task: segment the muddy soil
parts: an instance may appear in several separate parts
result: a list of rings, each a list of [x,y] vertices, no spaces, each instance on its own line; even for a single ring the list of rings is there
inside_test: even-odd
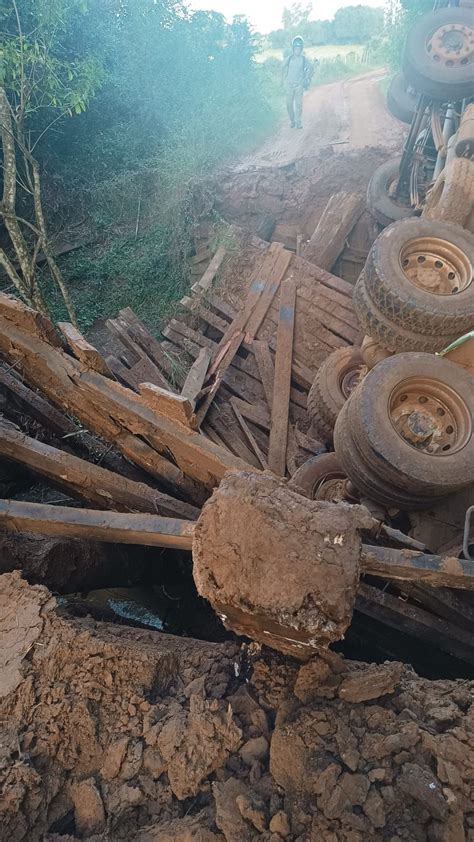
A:
[[[395,663],[375,667],[348,662],[330,653],[302,665],[254,646],[203,643],[159,634],[63,617],[46,587],[27,585],[16,572],[0,577],[2,632],[0,776],[3,794],[0,804],[0,839],[58,842],[74,839],[179,842],[221,840],[230,842],[290,840],[328,842],[370,840],[454,842],[474,839],[474,709],[471,682],[421,681],[408,667]]]

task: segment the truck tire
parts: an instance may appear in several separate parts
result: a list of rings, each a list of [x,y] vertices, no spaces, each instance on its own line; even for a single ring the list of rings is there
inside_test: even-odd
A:
[[[393,116],[399,120],[407,124],[411,124],[417,105],[417,95],[409,90],[409,87],[402,73],[398,73],[392,79],[386,94],[386,100],[388,109]]]
[[[369,462],[360,455],[355,437],[351,428],[351,420],[349,414],[349,401],[339,415],[334,434],[334,440],[335,452],[339,462],[346,475],[362,496],[382,505],[388,509],[395,508],[402,511],[412,511],[426,508],[440,502],[441,498],[428,500],[424,497],[399,489],[395,489],[393,485],[381,479],[373,469]]]
[[[430,336],[413,332],[399,326],[395,320],[391,320],[382,313],[367,292],[364,276],[361,275],[355,286],[353,296],[353,304],[359,321],[366,334],[368,335],[384,348],[393,353],[408,351],[422,351],[432,353],[443,350],[459,336],[458,332],[449,336],[437,335]]]
[[[369,182],[367,193],[367,207],[373,218],[383,226],[387,226],[396,220],[404,219],[414,215],[413,208],[406,206],[391,196],[390,192],[398,177],[400,158],[395,158],[386,162],[376,169]]]
[[[473,432],[474,392],[472,376],[454,363],[428,354],[414,353],[394,356],[380,362],[350,396],[339,416],[334,433],[335,450],[343,469],[354,484],[370,498],[388,504],[405,505],[407,496],[413,506],[428,505],[470,484],[474,475],[474,441]],[[362,476],[357,480],[357,470]]]
[[[328,441],[332,438],[332,434],[337,417],[341,408],[365,371],[365,365],[360,353],[360,350],[352,347],[345,347],[336,350],[329,355],[319,368],[312,386],[308,395],[307,408],[314,426],[320,436],[324,436],[324,440]]]
[[[465,228],[474,204],[474,159],[453,157],[446,165],[438,177],[435,183],[427,195],[422,217],[452,223]]]
[[[364,268],[364,283],[370,297],[384,316],[405,330],[431,336],[459,336],[471,329],[474,324],[474,236],[469,232],[453,224],[427,219],[413,219],[397,222],[382,231],[371,249]]]
[[[457,101],[472,95],[474,50],[474,26],[472,12],[469,8],[448,7],[438,9],[423,15],[414,22],[407,35],[402,54],[402,70],[407,81],[419,92],[441,102]]]
[[[311,457],[297,470],[288,483],[289,487],[294,487],[301,490],[309,499],[318,500],[338,501],[346,499],[345,487],[347,478],[335,453],[327,453]]]

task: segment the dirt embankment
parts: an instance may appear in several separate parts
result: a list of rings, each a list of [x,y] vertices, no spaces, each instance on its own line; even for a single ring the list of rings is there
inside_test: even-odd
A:
[[[65,842],[71,838],[173,842],[224,840],[228,842],[295,840],[332,842],[368,840],[460,842],[474,837],[474,709],[471,682],[422,681],[408,668],[395,663],[374,667],[348,662],[331,653],[301,666],[292,661],[235,644],[215,645],[166,636],[62,616],[46,588],[27,585],[15,572],[1,577],[3,654],[1,693],[1,788],[0,839]]]

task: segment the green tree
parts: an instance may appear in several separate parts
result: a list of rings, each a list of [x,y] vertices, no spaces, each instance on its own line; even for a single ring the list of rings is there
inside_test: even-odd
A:
[[[382,9],[369,7],[364,5],[357,5],[355,6],[348,6],[338,9],[335,14],[333,22],[333,29],[336,42],[344,43],[366,43],[371,37],[379,35],[383,28],[384,20],[384,14]]]
[[[75,321],[73,306],[65,283],[51,250],[42,203],[40,167],[34,153],[38,142],[51,127],[64,117],[82,113],[101,82],[101,69],[94,58],[77,57],[65,51],[62,40],[67,24],[85,9],[84,0],[12,0],[1,8],[2,45],[0,51],[0,132],[3,160],[3,193],[0,211],[11,245],[11,254],[0,248],[0,264],[19,294],[29,303],[45,311],[44,299],[39,285],[36,267],[39,251],[43,252],[51,275],[61,292],[71,319]],[[32,222],[20,214],[19,209],[26,208],[26,217],[30,205]]]
[[[307,3],[295,2],[290,6],[284,8],[282,15],[282,25],[285,30],[295,30],[304,26],[313,10],[313,3],[311,2]]]

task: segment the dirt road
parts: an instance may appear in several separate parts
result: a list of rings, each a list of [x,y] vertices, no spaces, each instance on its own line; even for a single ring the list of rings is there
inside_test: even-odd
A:
[[[262,147],[241,162],[241,166],[255,165],[259,166],[284,164],[297,159],[314,156],[324,146],[334,144],[339,151],[372,146],[400,147],[404,126],[391,115],[386,108],[379,82],[385,74],[384,68],[380,68],[352,79],[314,88],[304,95],[303,130],[290,129],[285,118],[276,134],[267,140]]]

